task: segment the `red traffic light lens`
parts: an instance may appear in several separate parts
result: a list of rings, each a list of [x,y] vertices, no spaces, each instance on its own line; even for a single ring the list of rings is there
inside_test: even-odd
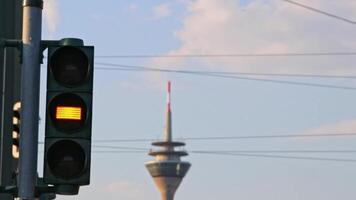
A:
[[[80,85],[84,83],[87,78],[89,71],[89,64],[88,57],[82,52],[84,51],[74,47],[66,46],[60,48],[56,50],[50,58],[49,63],[50,68],[56,81],[68,87],[75,87]]]
[[[80,144],[70,140],[62,140],[55,143],[49,148],[46,156],[48,165],[53,175],[59,178],[67,180],[75,178],[80,176],[85,168],[86,160],[85,152],[84,151]]]
[[[49,112],[51,120],[55,127],[59,130],[66,132],[70,134],[81,129],[85,124],[87,116],[87,108],[85,103],[81,97],[75,94],[71,93],[65,93],[57,96],[53,98],[49,105]]]

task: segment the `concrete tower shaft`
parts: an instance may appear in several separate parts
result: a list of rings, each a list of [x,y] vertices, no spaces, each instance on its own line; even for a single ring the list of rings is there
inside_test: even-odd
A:
[[[180,184],[182,180],[182,178],[172,177],[155,177],[154,180],[155,183],[161,192],[161,199],[164,200],[173,200],[174,198],[175,193]]]

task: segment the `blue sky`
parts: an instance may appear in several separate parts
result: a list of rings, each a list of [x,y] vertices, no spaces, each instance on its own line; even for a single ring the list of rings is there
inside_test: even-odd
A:
[[[258,0],[240,1],[230,0],[112,1],[93,1],[47,0],[44,14],[43,39],[58,39],[66,37],[78,37],[84,39],[86,44],[95,46],[95,55],[190,54],[223,54],[325,52],[355,52],[354,26],[292,5],[279,0]],[[94,100],[93,139],[119,139],[160,138],[163,132],[165,101],[165,85],[167,80],[172,80],[173,134],[175,138],[197,137],[337,133],[354,132],[356,125],[356,96],[353,90],[313,87],[253,81],[179,74],[130,72],[126,71],[106,71],[97,69],[95,73]],[[320,161],[208,155],[191,153],[186,159],[193,165],[177,192],[176,199],[190,200],[195,199],[214,200],[218,199],[281,200],[318,200],[351,199],[355,197],[356,174],[355,163]],[[265,73],[284,73],[338,75],[356,75],[355,56],[315,57],[221,58],[156,58],[152,59],[132,58],[108,59],[96,58],[96,62],[155,67],[166,69],[223,71]],[[144,162],[152,159],[145,153],[140,154],[118,153],[105,154],[93,153],[91,186],[81,188],[80,195],[72,197],[60,196],[56,199],[98,199],[153,200],[159,198],[159,194],[144,166]],[[317,137],[309,138],[196,141],[187,140],[187,150],[347,150],[353,150],[356,139],[352,137]],[[356,4],[347,0],[334,1],[310,0],[299,1],[351,19],[356,19]],[[265,76],[261,78],[355,87],[356,83],[353,79],[298,78]],[[354,154],[334,154],[289,154],[285,156],[300,156],[354,159]],[[110,145],[150,148],[149,142],[107,144]],[[41,105],[45,102],[45,67],[42,67]],[[44,123],[40,123],[40,137],[43,141]],[[41,115],[44,120],[44,106],[42,106]],[[43,153],[38,156],[41,163]],[[96,64],[96,68],[105,67]],[[42,171],[42,162],[38,168]],[[102,149],[92,148],[97,151]]]

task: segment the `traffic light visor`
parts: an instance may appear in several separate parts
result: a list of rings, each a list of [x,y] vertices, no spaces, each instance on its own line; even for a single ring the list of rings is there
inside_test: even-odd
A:
[[[66,132],[69,134],[71,134],[79,130],[84,127],[87,119],[87,109],[86,104],[81,97],[75,94],[71,93],[64,93],[54,97],[51,101],[49,105],[49,111],[50,118],[53,124],[58,130]]]
[[[59,84],[62,84],[68,87],[74,87],[82,85],[86,81],[89,71],[89,62],[88,58],[84,52],[78,48],[74,47],[66,46],[65,47],[61,47],[54,52],[50,58],[49,63],[50,69],[54,77]]]

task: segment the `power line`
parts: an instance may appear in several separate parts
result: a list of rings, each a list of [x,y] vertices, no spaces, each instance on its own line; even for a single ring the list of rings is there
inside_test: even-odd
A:
[[[355,56],[356,52],[317,52],[311,53],[272,53],[250,54],[169,54],[171,55],[163,54],[143,54],[121,55],[100,55],[94,57],[96,58],[111,59],[118,58],[221,58],[248,57],[246,58],[253,57],[309,57],[330,56]]]
[[[143,153],[148,152],[146,151],[92,151],[92,153],[105,153],[103,154],[112,153],[116,154],[119,153],[131,153],[129,154],[134,153],[132,154],[136,153],[142,154]]]
[[[270,79],[256,78],[239,76],[218,74],[209,72],[197,71],[180,70],[176,70],[157,68],[139,66],[127,65],[116,64],[108,63],[99,63],[95,63],[99,65],[118,67],[122,67],[120,68],[98,68],[96,69],[107,70],[135,71],[139,71],[148,72],[146,71],[157,72],[172,73],[187,74],[205,76],[221,78],[225,78],[243,80],[266,82],[282,84],[294,85],[305,86],[315,87],[326,88],[341,89],[352,90],[356,90],[356,87],[338,86],[336,85],[320,84],[304,82],[289,81],[281,80]]]
[[[266,76],[287,77],[293,77],[314,78],[333,78],[352,79],[356,79],[356,76],[344,75],[332,75],[312,74],[295,74],[287,73],[289,74],[275,73],[262,73],[242,72],[222,71],[207,71],[187,70],[178,70],[180,71],[195,73],[210,74],[234,75],[258,76]],[[119,69],[121,70],[123,68],[128,70],[129,71],[141,71],[148,68],[154,70],[165,70],[167,69],[153,68],[145,67],[141,66],[137,66],[119,65],[108,63],[101,63],[99,62],[95,64],[99,64],[97,65],[114,66],[119,67],[121,68],[100,67],[95,69],[104,70],[112,70]],[[131,69],[127,68],[129,67],[133,68]]]
[[[281,138],[279,139],[288,138],[299,138],[320,137],[339,137],[352,136],[356,136],[356,133],[330,133],[326,134],[302,134],[280,135],[254,135],[248,136],[250,135],[242,136],[228,136],[206,137],[186,137],[178,138],[185,141],[191,140],[189,141],[197,140],[195,141],[214,140],[231,140],[252,139],[272,139]],[[95,140],[92,142],[97,143],[108,143],[127,142],[151,142],[156,140],[154,139],[101,139],[99,140]]]
[[[226,153],[274,153],[293,154],[301,154],[299,153],[306,154],[304,153],[311,154],[323,154],[338,153],[336,154],[343,153],[341,154],[348,153],[356,153],[356,150],[222,150],[214,151],[208,150],[200,151],[202,150],[196,151],[198,150],[194,150],[189,152],[203,152]]]
[[[356,136],[356,133],[328,133],[326,134],[302,134],[280,135],[259,135],[231,136],[219,136],[213,137],[215,136],[209,137],[184,137],[176,138],[177,140],[186,141],[198,141],[221,140],[237,140],[260,139],[273,139],[298,138],[321,137],[341,137]],[[149,138],[124,139],[117,139],[111,138],[113,139],[101,139],[93,140],[93,143],[97,144],[108,143],[121,143],[142,142],[150,142],[157,141],[157,139]],[[109,147],[105,145],[93,145],[95,146],[93,147],[104,148]],[[143,148],[135,148],[135,150],[147,150],[149,149]],[[123,149],[127,148],[132,150],[131,147],[120,147],[119,149]],[[45,143],[42,141],[37,142],[41,145]],[[118,149],[117,145],[111,148]]]
[[[215,155],[226,156],[243,157],[262,158],[266,158],[285,159],[306,160],[318,161],[322,161],[343,162],[356,162],[356,160],[350,159],[329,158],[318,157],[314,157],[294,156],[284,156],[280,155],[262,154],[253,154],[241,153],[237,153],[237,151],[233,152],[210,151],[189,151],[190,153],[195,154],[199,154],[212,155],[217,156]],[[108,151],[102,150],[104,151],[97,151],[95,150],[91,152],[93,153],[104,154],[108,154],[112,153],[116,154],[118,153],[123,154],[121,153],[138,154],[142,154],[148,151],[139,150],[127,151]],[[133,149],[137,149],[135,148],[133,147]],[[279,153],[281,152],[277,152],[275,153]],[[42,153],[44,152],[39,152]],[[265,152],[268,153],[270,152]]]
[[[99,145],[92,145],[92,147],[96,148],[100,148],[115,149],[119,149],[123,150],[121,149],[132,150],[137,150],[141,151],[142,150],[147,151],[150,149],[146,148],[133,147],[121,146],[115,146]]]
[[[305,160],[322,161],[326,161],[345,162],[356,162],[356,160],[352,159],[347,159],[329,158],[311,157],[293,156],[285,156],[277,155],[259,154],[252,154],[234,153],[229,153],[213,152],[197,151],[193,152],[199,154],[216,155],[231,156],[250,157],[270,158],[283,159],[288,159]]]
[[[206,138],[200,137],[196,137],[186,138],[186,140],[217,140],[236,139],[263,139],[282,138],[296,138],[315,137],[330,137],[349,136],[356,136],[356,133],[331,133],[329,134],[303,134],[283,135],[266,135],[244,136],[237,136],[213,137],[204,137]]]
[[[288,154],[331,154],[329,153],[338,154],[343,154],[356,153],[356,150],[192,150],[188,152],[195,153],[202,153],[200,152],[209,153],[224,153],[228,154],[243,153],[254,153],[252,154],[261,153],[276,153],[281,154],[279,153]],[[129,149],[127,150],[113,150],[107,151],[109,150],[102,151],[94,150],[91,152],[106,153],[145,153],[149,151],[149,149],[141,150],[137,150],[141,148],[133,147],[109,146],[94,146],[94,147],[102,149]]]
[[[333,14],[316,8],[297,2],[290,0],[281,0],[283,1],[306,9],[323,15],[340,20],[354,25],[356,24],[356,21],[353,21],[349,19]]]
[[[304,153],[313,154],[318,154],[322,153],[323,154],[328,153],[326,154],[333,153],[356,153],[356,150],[192,150],[188,152],[195,153],[208,153],[227,154],[232,155],[230,154],[252,153],[254,155],[257,153],[281,153],[294,154],[298,153],[306,154]],[[93,145],[94,148],[109,149],[117,149],[119,150],[111,151],[98,151],[94,150],[93,152],[98,152],[105,153],[103,152],[114,153],[138,153],[147,152],[151,150],[148,148],[133,147],[123,146],[117,146],[97,145]],[[126,149],[124,150],[121,149]]]
[[[325,161],[346,162],[356,162],[356,160],[352,159],[327,158],[323,157],[315,157],[295,156],[272,155],[270,154],[254,154],[257,153],[271,153],[271,151],[253,151],[255,152],[249,151],[240,151],[241,153],[238,153],[239,151],[233,151],[229,152],[225,151],[190,151],[190,153],[197,154],[215,155],[229,156],[250,157],[268,158],[285,159],[307,160],[320,161]],[[93,151],[93,153],[144,153],[143,151]],[[272,151],[275,153],[280,153],[283,151]],[[132,147],[133,150],[136,149],[140,149],[138,148]],[[301,153],[305,153],[305,151],[300,151]],[[250,154],[242,152],[251,152]],[[340,153],[340,150],[335,152]],[[342,151],[345,152],[350,152],[352,151]],[[126,149],[129,147],[123,147]],[[295,154],[298,151],[294,151]],[[330,153],[333,151],[327,151]],[[318,151],[319,153],[323,151]],[[351,152],[356,152],[355,150]]]

